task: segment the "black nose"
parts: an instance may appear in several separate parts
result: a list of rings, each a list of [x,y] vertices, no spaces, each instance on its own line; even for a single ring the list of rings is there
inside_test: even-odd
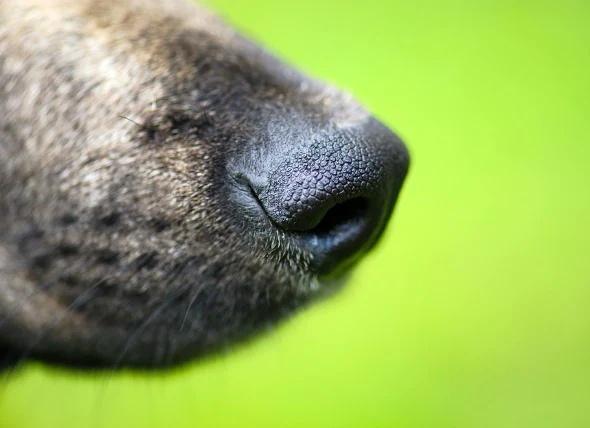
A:
[[[264,180],[252,180],[251,185],[257,199],[272,222],[283,230],[294,233],[313,254],[315,268],[322,274],[327,274],[341,265],[349,263],[374,244],[383,230],[392,210],[400,188],[408,168],[409,156],[400,139],[377,122],[357,132],[333,133],[290,149],[289,155],[268,163],[270,170]]]

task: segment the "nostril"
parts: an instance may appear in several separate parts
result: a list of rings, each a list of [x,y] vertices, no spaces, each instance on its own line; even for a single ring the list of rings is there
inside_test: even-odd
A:
[[[353,261],[356,254],[369,243],[380,221],[380,214],[382,210],[381,204],[376,201],[366,197],[356,197],[337,204],[328,210],[317,226],[306,231],[300,232],[299,236],[312,251],[314,255],[313,263],[319,274],[326,274],[332,272],[335,267],[346,261]]]
[[[363,197],[357,197],[338,204],[333,207],[327,212],[318,225],[304,234],[320,237],[327,237],[338,234],[347,228],[351,228],[361,224],[366,218],[369,205],[368,199]]]

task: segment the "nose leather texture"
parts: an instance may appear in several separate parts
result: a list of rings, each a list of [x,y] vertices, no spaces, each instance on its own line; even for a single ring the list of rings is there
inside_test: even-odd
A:
[[[329,141],[318,141],[313,143],[303,151],[290,158],[286,159],[270,174],[268,185],[258,194],[259,198],[272,221],[288,231],[309,231],[318,225],[330,209],[338,204],[357,197],[372,198],[381,198],[389,186],[387,182],[387,172],[390,168],[393,160],[386,152],[380,148],[334,138]]]

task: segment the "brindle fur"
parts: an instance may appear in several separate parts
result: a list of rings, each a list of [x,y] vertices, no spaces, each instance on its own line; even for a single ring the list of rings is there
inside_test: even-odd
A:
[[[299,74],[230,29],[203,9],[176,0],[0,0],[0,355],[7,362],[32,356],[61,364],[100,367],[166,367],[219,348],[272,324],[325,291],[325,283],[310,266],[313,257],[286,232],[267,228],[256,207],[244,202],[240,210],[232,200],[250,198],[233,171],[259,154],[273,149],[267,141],[327,129],[348,130],[375,120],[350,97]],[[408,162],[403,153],[398,163]]]

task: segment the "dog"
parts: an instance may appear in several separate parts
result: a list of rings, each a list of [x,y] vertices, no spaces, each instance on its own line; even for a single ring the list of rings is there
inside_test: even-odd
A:
[[[252,336],[334,289],[351,267],[376,244],[386,226],[408,170],[410,156],[402,140],[347,94],[298,72],[244,37],[203,8],[177,0],[0,0],[0,360],[6,368],[29,359],[75,368],[110,368],[165,369],[190,361]]]

